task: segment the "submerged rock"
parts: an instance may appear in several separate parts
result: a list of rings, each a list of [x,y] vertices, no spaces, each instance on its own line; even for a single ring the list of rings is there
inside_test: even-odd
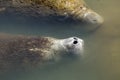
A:
[[[102,24],[103,22],[103,18],[98,14],[89,8],[83,0],[0,0],[0,11],[3,12],[1,11],[13,12],[17,14],[23,14],[29,16],[40,17],[44,18],[45,17],[57,17],[62,16],[63,21],[65,19],[71,19],[75,21],[81,21],[90,23],[95,24]]]

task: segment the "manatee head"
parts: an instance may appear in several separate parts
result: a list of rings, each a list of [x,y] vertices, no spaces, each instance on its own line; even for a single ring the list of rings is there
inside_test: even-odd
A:
[[[71,38],[63,39],[61,40],[61,44],[64,49],[67,53],[65,54],[75,56],[82,55],[83,54],[84,42],[83,40],[77,37],[69,37]]]
[[[78,18],[82,18],[83,21],[93,24],[101,25],[104,21],[102,17],[97,13],[92,10],[89,9],[87,10],[84,12],[83,11],[83,16],[78,15]],[[82,14],[82,13],[81,12],[81,14]]]
[[[71,16],[69,17],[74,19],[72,20],[75,20],[79,22],[80,21],[86,22],[92,24],[98,24],[98,25],[103,23],[104,20],[103,19],[100,15],[88,7],[86,3],[85,4],[84,0],[58,0],[62,2],[59,2],[59,4],[57,6],[58,13],[59,11],[63,11],[64,15]]]
[[[48,53],[45,53],[44,59],[47,60],[60,60],[58,59],[69,57],[67,58],[71,57],[75,57],[74,58],[78,57],[82,57],[84,48],[84,41],[81,39],[77,37],[71,37],[63,39],[57,39],[48,37],[48,38],[52,43],[51,47],[50,47],[49,51],[44,51]]]
[[[101,16],[97,13],[88,7],[85,2],[81,2],[81,4],[77,4],[79,5],[73,9],[75,10],[72,11],[73,20],[74,19],[78,21],[81,21],[86,22],[91,24],[95,24],[100,25],[104,22],[104,19],[101,17],[103,16]]]

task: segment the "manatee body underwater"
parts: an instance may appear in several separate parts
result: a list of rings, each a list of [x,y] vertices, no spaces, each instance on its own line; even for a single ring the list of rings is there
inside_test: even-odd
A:
[[[82,0],[0,0],[0,13],[3,12],[7,12],[13,14],[13,13],[25,15],[29,16],[33,16],[38,18],[42,18],[44,19],[45,17],[50,18],[57,17],[58,19],[61,18],[64,20],[68,19],[72,19],[74,21],[81,22],[85,22],[93,24],[102,24],[103,22],[103,18],[98,14],[88,7],[84,1]]]
[[[12,69],[14,70],[18,68],[25,68],[36,66],[34,67],[39,67],[45,63],[49,63],[49,61],[51,61],[55,63],[58,63],[55,61],[59,61],[65,58],[65,56],[67,56],[71,58],[74,57],[74,59],[76,59],[83,55],[83,51],[84,41],[81,39],[77,37],[72,37],[64,39],[58,39],[50,37],[45,37],[31,36],[13,35],[4,34],[0,34],[0,71],[3,70],[3,71],[6,70]]]

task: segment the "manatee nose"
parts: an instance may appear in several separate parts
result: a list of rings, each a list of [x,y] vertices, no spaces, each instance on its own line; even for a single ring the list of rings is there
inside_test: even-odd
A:
[[[95,12],[91,12],[93,11],[89,12],[84,15],[85,21],[86,21],[93,24],[102,24],[104,21],[102,17]]]
[[[74,41],[73,44],[77,44],[78,42],[79,41]]]
[[[82,39],[75,37],[73,37],[73,43],[74,45],[79,44],[81,44],[83,46],[84,45],[84,41]]]
[[[76,38],[74,38],[73,44],[77,44],[78,43],[78,39]]]

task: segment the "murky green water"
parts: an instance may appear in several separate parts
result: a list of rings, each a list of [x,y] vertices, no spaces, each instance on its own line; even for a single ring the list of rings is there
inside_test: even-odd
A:
[[[70,26],[62,25],[58,26],[58,25],[51,26],[49,25],[39,24],[39,21],[35,21],[32,23],[28,21],[27,22],[24,20],[20,18],[19,18],[16,20],[11,17],[10,17],[7,19],[0,18],[0,32],[15,34],[35,35],[50,36],[58,38],[66,38],[72,36],[77,36],[84,39],[85,43],[85,50],[84,55],[85,53],[84,59],[80,61],[81,60],[73,61],[72,60],[65,62],[60,62],[60,63],[48,66],[42,69],[39,69],[24,73],[18,73],[12,74],[12,72],[0,77],[1,78],[0,80],[120,80],[120,8],[119,10],[120,5],[120,1],[118,0],[85,0],[89,6],[104,17],[105,21],[103,25],[100,28],[93,32],[94,31],[90,31],[89,33],[89,30],[93,29],[93,27],[88,25],[89,26],[84,26],[83,24],[83,27],[87,27],[86,30],[80,30],[83,28],[79,27],[82,25],[74,25]]]

